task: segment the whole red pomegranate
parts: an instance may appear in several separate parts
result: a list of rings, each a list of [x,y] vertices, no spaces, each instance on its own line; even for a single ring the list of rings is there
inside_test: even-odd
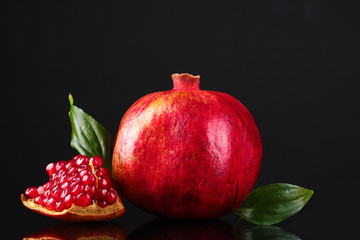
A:
[[[260,137],[255,123],[249,111],[237,100],[228,94],[220,92],[199,90],[199,76],[185,74],[172,74],[174,88],[169,91],[152,93],[143,97],[133,104],[124,116],[120,124],[114,148],[113,163],[113,173],[122,193],[130,202],[144,210],[164,217],[182,219],[204,219],[215,218],[226,214],[238,207],[253,187],[259,172],[262,154],[262,147]]]

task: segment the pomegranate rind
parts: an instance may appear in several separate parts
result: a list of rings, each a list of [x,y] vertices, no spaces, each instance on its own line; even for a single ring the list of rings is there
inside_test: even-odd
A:
[[[68,209],[64,209],[63,211],[58,212],[49,210],[47,208],[35,203],[33,199],[29,199],[23,194],[21,194],[21,199],[24,206],[33,211],[52,218],[65,221],[72,222],[82,222],[101,221],[113,219],[121,216],[125,214],[125,209],[123,205],[119,196],[118,195],[116,201],[114,204],[106,206],[105,208],[102,208],[94,202],[90,205],[85,207],[81,207],[74,204]]]

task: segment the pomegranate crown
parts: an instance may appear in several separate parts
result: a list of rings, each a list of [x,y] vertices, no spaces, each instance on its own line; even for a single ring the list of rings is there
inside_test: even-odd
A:
[[[173,90],[181,90],[188,89],[188,90],[192,89],[197,90],[199,89],[200,80],[200,75],[197,75],[195,76],[191,74],[185,73],[178,74],[180,73],[174,73],[176,74],[172,74],[173,86]]]

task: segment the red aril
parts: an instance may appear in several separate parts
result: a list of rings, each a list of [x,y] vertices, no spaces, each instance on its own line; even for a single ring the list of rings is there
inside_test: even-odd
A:
[[[100,166],[101,167],[103,163],[103,159],[102,158],[98,156],[94,156],[93,158],[92,156],[92,161],[94,166]]]
[[[55,207],[56,211],[60,212],[64,210],[65,206],[65,203],[62,201],[58,201],[57,203],[56,201]]]
[[[85,193],[81,193],[76,196],[76,200],[75,204],[79,206],[85,207],[89,205],[92,201],[92,199],[89,194]]]
[[[55,164],[53,163],[51,163],[47,165],[46,167],[46,171],[50,177],[51,175],[52,177],[53,172],[54,174],[56,170]]]
[[[72,196],[74,195],[69,194],[64,197],[64,201],[65,207],[63,208],[70,208],[72,206],[74,197]]]
[[[130,202],[146,211],[165,217],[184,219],[196,218],[201,219],[215,218],[226,214],[238,207],[253,187],[259,172],[262,154],[262,147],[259,133],[255,123],[249,111],[240,102],[230,95],[222,92],[199,90],[199,77],[188,74],[172,74],[174,86],[172,90],[152,93],[143,97],[133,104],[123,117],[120,124],[114,147],[113,162],[113,172],[121,191]]]
[[[25,192],[25,195],[29,198],[35,198],[39,195],[38,192],[38,188],[34,187],[32,187],[28,188]]]
[[[54,218],[72,221],[86,221],[110,219],[124,214],[125,211],[120,198],[111,184],[109,171],[106,171],[102,166],[103,160],[97,156],[90,159],[82,155],[78,155],[68,161],[62,161],[55,163],[51,163],[47,165],[46,170],[51,180],[42,186],[28,188],[22,196],[22,200],[25,206],[33,210]],[[99,177],[96,172],[101,173]],[[97,198],[101,195],[101,199]],[[115,196],[115,202],[113,193]]]

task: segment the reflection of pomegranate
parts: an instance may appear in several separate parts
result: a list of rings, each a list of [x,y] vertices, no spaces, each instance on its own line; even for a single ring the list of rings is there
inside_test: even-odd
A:
[[[261,161],[262,149],[260,137],[254,121],[248,110],[238,101],[230,95],[220,92],[199,90],[199,76],[193,76],[189,74],[172,74],[174,88],[169,91],[157,92],[144,96],[131,106],[121,121],[114,148],[113,162],[114,176],[126,198],[135,205],[149,212],[162,216],[172,218],[215,218],[228,213],[239,206],[243,200],[251,191],[258,175]]]
[[[232,226],[228,223],[218,219],[205,221],[201,221],[195,220],[191,221],[165,220],[156,219],[145,224],[136,229],[127,236],[127,240],[140,240],[146,239],[150,240],[154,239],[159,240],[186,240],[190,239],[203,240],[230,240],[234,239],[232,232]]]

